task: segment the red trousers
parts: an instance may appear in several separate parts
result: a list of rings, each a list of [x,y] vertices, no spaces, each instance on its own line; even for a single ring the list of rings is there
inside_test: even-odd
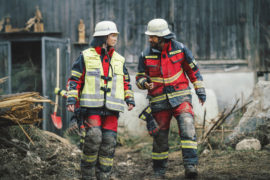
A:
[[[159,112],[153,113],[153,115],[159,126],[161,130],[166,130],[170,128],[170,122],[172,118],[172,116],[176,117],[181,114],[184,113],[188,113],[192,114],[192,116],[194,115],[193,108],[192,110],[192,105],[188,102],[183,102],[183,103],[176,107],[172,109],[168,110],[164,110]]]
[[[114,115],[105,116],[97,115],[90,115],[85,122],[86,128],[89,127],[100,127],[104,129],[111,130],[117,132],[118,121],[118,117]]]

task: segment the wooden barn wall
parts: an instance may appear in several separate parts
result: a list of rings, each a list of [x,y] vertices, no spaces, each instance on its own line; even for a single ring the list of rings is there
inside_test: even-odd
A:
[[[259,36],[262,31],[259,22],[269,28],[269,0],[163,0],[0,0],[0,18],[10,14],[12,27],[23,27],[28,19],[34,16],[35,8],[38,4],[43,15],[46,32],[62,32],[62,36],[71,39],[71,61],[75,60],[81,50],[88,47],[84,45],[76,45],[72,43],[77,42],[77,27],[80,19],[84,20],[86,27],[86,33],[87,41],[90,41],[94,30],[95,23],[102,20],[111,20],[115,21],[120,32],[119,42],[117,46],[118,51],[125,55],[128,62],[137,63],[137,57],[140,53],[147,45],[147,40],[144,34],[147,22],[154,18],[164,18],[168,21],[171,28],[175,33],[178,40],[184,43],[193,53],[196,58],[202,60],[222,60],[245,59],[249,60],[251,67],[255,65],[256,58],[258,67],[261,63],[258,56],[266,56],[267,52],[267,41],[264,42],[263,48],[259,48],[259,42],[264,40],[263,36]]]

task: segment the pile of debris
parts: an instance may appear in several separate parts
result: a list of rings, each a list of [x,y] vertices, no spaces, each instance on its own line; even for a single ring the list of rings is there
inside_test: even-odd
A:
[[[268,81],[259,81],[256,85],[250,98],[252,102],[248,104],[246,112],[243,115],[238,124],[234,129],[232,133],[225,139],[225,143],[234,147],[238,143],[244,139],[249,138],[254,138],[258,139],[262,146],[265,146],[270,143],[270,95],[269,97],[270,91],[270,82]]]
[[[28,92],[24,93],[20,93],[16,94],[4,95],[0,96],[0,126],[3,126],[16,124],[20,125],[21,124],[32,124],[36,123],[41,122],[41,120],[38,116],[39,112],[42,110],[42,106],[38,103],[48,102],[51,103],[51,100],[46,99],[39,95],[39,93],[35,92]]]

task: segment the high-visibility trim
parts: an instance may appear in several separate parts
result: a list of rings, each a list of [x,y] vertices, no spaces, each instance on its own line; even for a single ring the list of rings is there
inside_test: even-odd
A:
[[[204,88],[204,85],[202,81],[197,81],[193,82],[193,85],[195,89],[202,88]]]
[[[85,141],[82,137],[80,140],[81,143],[84,143]]]
[[[72,90],[68,91],[67,95],[68,93],[68,98],[73,97],[78,98],[78,91],[76,90]]]
[[[168,78],[155,77],[151,77],[152,82],[161,83],[171,83],[178,79],[181,75],[183,72],[182,68],[181,71],[180,71],[173,76]]]
[[[129,75],[124,75],[126,81],[127,80],[129,79]]]
[[[133,91],[129,90],[125,90],[124,93],[125,93],[125,97],[134,97],[134,95]]]
[[[150,56],[145,56],[146,59],[157,59],[159,57],[157,55],[154,55]]]
[[[93,47],[83,51],[84,61],[86,66],[85,80],[85,84],[83,90],[81,94],[80,105],[84,107],[102,107],[105,103],[105,106],[109,109],[117,111],[124,111],[124,104],[125,106],[124,99],[125,95],[124,90],[124,74],[123,70],[125,59],[121,55],[116,52],[114,52],[111,59],[111,63],[112,71],[110,71],[108,76],[112,78],[112,80],[107,82],[105,86],[104,81],[101,77],[105,74],[103,74],[103,69],[102,64],[100,60],[100,56]],[[110,89],[110,91],[103,91],[101,88]],[[106,93],[106,96],[103,95]]]
[[[61,90],[60,93],[61,96],[67,96],[67,91],[65,90]]]
[[[100,107],[104,105],[104,99],[80,99],[80,105],[84,107]]]
[[[78,72],[79,71],[72,70],[71,73],[71,75],[79,78],[81,77],[82,73]]]
[[[143,120],[146,120],[146,116],[143,114],[141,114],[139,118]]]
[[[185,148],[188,149],[197,149],[197,142],[196,141],[186,140],[182,140],[181,142],[181,146],[184,150]]]
[[[138,82],[140,83],[144,83],[142,82],[146,80],[146,78],[140,78]]]
[[[82,153],[81,156],[81,157],[84,161],[92,163],[93,162],[97,160],[98,154],[91,155],[87,155]]]
[[[124,106],[125,108],[124,104],[124,100],[123,100],[116,98],[108,96],[106,102],[106,107],[112,110],[121,111],[123,112],[124,110]]]
[[[152,111],[152,110],[150,106],[144,111],[147,112],[149,115]]]
[[[81,97],[81,99],[103,99],[104,97],[104,95],[102,94],[82,94]]]
[[[169,158],[168,157],[168,151],[166,152],[159,153],[153,152],[152,153],[152,159],[157,160],[161,160]]]
[[[175,50],[177,51],[173,51],[169,52],[169,55],[173,55],[183,52],[180,50]]]
[[[108,166],[113,166],[113,158],[110,158],[99,156],[99,162],[101,165]]]
[[[193,63],[190,63],[189,65],[192,70],[195,66]]]
[[[136,76],[145,76],[145,72],[141,72],[143,73],[137,73]]]
[[[164,100],[167,98],[168,95],[168,98],[173,98],[178,96],[182,96],[191,94],[191,91],[189,90],[184,90],[180,91],[177,91],[172,93],[168,93],[166,97],[166,94],[163,94],[159,96],[153,97],[150,99],[151,104],[152,103]]]

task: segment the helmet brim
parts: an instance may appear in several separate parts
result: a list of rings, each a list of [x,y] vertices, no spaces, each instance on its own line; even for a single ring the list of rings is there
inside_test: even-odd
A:
[[[107,35],[115,33],[115,34],[119,34],[119,32],[117,31],[97,31],[99,32],[95,32],[93,35],[94,37],[99,36],[107,36]]]
[[[168,35],[172,32],[168,29],[167,30],[160,32],[152,32],[147,30],[145,33],[146,35],[153,36],[163,37]]]

